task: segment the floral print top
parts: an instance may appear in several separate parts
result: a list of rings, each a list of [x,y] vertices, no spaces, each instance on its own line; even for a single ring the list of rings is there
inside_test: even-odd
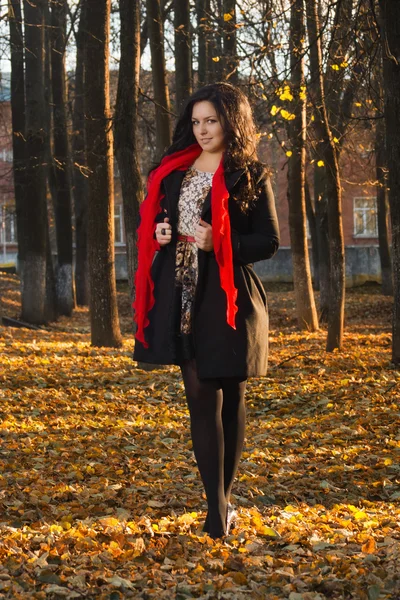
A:
[[[194,237],[195,231],[200,219],[204,201],[211,187],[213,173],[201,171],[192,166],[188,169],[183,180],[178,201],[178,234]],[[198,276],[198,248],[194,242],[178,241],[176,251],[175,274],[175,282],[180,291],[181,304],[180,317],[180,334],[191,334],[191,313]]]

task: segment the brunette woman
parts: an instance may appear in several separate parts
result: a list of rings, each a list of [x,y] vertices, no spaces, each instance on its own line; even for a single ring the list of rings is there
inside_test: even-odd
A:
[[[135,317],[137,328],[134,360],[151,363],[180,365],[190,414],[193,449],[207,497],[208,509],[204,529],[213,539],[227,534],[237,514],[229,501],[243,446],[245,433],[245,390],[247,378],[266,375],[268,344],[268,318],[266,296],[262,285],[252,268],[252,263],[272,257],[279,247],[279,231],[270,179],[266,170],[256,158],[256,131],[249,102],[241,90],[227,83],[217,83],[203,87],[190,97],[176,126],[172,143],[158,167],[151,172],[148,183],[148,194],[141,207],[141,221],[138,231],[139,262],[136,277]]]

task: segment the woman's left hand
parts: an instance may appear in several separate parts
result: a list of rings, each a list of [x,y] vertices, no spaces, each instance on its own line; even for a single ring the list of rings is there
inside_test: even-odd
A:
[[[195,239],[197,247],[202,250],[208,252],[212,251],[213,249],[212,226],[206,222],[201,219],[196,229],[195,234]]]

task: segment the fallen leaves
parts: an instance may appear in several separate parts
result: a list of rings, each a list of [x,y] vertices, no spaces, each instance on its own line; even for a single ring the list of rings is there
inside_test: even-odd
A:
[[[303,333],[297,332],[292,292],[283,287],[268,291],[272,322],[270,370],[267,377],[249,381],[247,397],[248,423],[245,448],[232,497],[239,510],[238,524],[227,539],[215,542],[202,532],[206,503],[192,453],[187,410],[179,371],[174,367],[152,373],[136,370],[131,360],[132,342],[130,307],[126,291],[120,292],[120,311],[125,337],[123,349],[93,349],[89,343],[87,311],[82,309],[42,331],[1,328],[0,453],[0,598],[24,599],[89,598],[116,600],[124,598],[219,598],[284,600],[379,600],[400,598],[399,577],[400,545],[398,500],[400,496],[399,372],[390,365],[390,300],[379,295],[375,289],[350,291],[347,297],[348,326],[343,353],[325,354],[325,332]],[[13,317],[18,300],[17,277],[9,276],[2,280],[2,309]]]

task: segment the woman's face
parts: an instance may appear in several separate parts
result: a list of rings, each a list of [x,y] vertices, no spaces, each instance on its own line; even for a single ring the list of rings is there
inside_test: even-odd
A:
[[[211,102],[207,101],[197,102],[193,107],[192,114],[192,122],[193,132],[196,139],[203,151],[211,153],[222,153],[225,147],[225,134],[215,108]]]

